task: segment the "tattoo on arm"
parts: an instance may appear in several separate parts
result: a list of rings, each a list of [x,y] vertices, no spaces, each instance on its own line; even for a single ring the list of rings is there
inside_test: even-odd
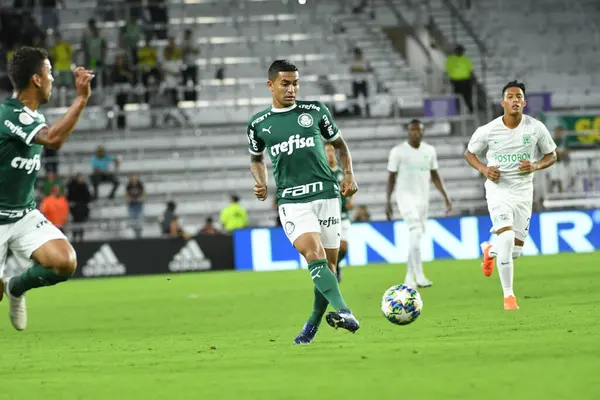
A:
[[[257,184],[262,185],[267,185],[267,173],[266,166],[264,162],[264,157],[261,153],[261,155],[251,155],[251,171],[254,178]]]
[[[334,147],[340,151],[340,161],[345,174],[353,174],[352,158],[348,147],[343,137],[339,136],[338,138],[331,143]]]

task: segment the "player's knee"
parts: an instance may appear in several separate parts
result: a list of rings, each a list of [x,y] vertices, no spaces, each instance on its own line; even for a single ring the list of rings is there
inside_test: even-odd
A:
[[[517,246],[516,244],[513,250],[512,257],[514,259],[520,258],[522,251],[522,246]]]
[[[76,255],[73,249],[69,249],[71,250],[63,252],[55,258],[52,268],[57,274],[67,277],[71,276],[75,273],[77,266],[77,262]]]

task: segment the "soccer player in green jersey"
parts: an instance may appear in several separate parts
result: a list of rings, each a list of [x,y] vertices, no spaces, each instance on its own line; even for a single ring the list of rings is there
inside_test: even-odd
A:
[[[266,149],[273,166],[279,215],[284,229],[291,243],[306,260],[311,277],[314,283],[314,305],[312,313],[299,335],[294,340],[294,344],[308,344],[312,342],[329,303],[336,310],[328,313],[326,319],[329,325],[337,329],[341,327],[353,333],[359,329],[359,323],[347,306],[341,294],[335,273],[340,243],[341,220],[340,215],[340,195],[352,196],[358,189],[353,173],[351,156],[347,146],[325,105],[316,101],[297,101],[299,82],[298,67],[286,60],[276,60],[269,68],[267,85],[272,93],[273,105],[250,118],[247,129],[252,173],[255,180],[254,195],[263,202],[268,197],[267,174],[263,154]],[[330,143],[340,151],[341,164],[345,175],[341,186],[329,167],[324,147],[324,141]]]
[[[349,211],[353,209],[353,204],[350,197],[342,196],[341,201],[341,236],[340,245],[336,270],[336,275],[339,283],[341,282],[342,276],[342,272],[340,264],[347,252],[348,246],[349,232],[351,223],[349,213]],[[326,144],[326,154],[330,168],[340,184],[342,183],[345,175],[343,170],[338,163],[335,148],[330,144]]]
[[[20,275],[12,277],[3,277],[0,281],[0,301],[5,293],[9,302],[9,316],[14,329],[25,330],[27,323],[25,294],[28,290],[45,286],[51,286],[67,280],[76,270],[76,256],[74,250],[63,233],[49,222],[36,208],[34,197],[34,186],[41,164],[40,157],[43,147],[58,149],[69,137],[86,105],[91,92],[90,83],[94,76],[93,72],[80,67],[75,70],[75,85],[77,89],[77,97],[64,116],[49,127],[39,109],[40,105],[47,103],[51,94],[53,78],[51,65],[45,50],[31,47],[22,47],[15,52],[9,64],[9,75],[16,94],[0,105],[0,277],[2,274],[9,247],[22,264],[26,262],[30,267]]]

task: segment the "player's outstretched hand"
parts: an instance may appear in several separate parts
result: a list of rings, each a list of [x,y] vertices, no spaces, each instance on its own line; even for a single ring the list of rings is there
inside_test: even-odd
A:
[[[538,167],[537,168],[537,163],[532,162],[528,160],[521,160],[521,164],[519,168],[519,171],[525,174],[530,173],[537,171]]]
[[[265,201],[268,196],[267,185],[255,184],[254,187],[254,195],[261,201]]]
[[[388,221],[391,221],[393,218],[393,211],[392,204],[389,202],[387,202],[386,205],[386,216]]]
[[[342,196],[346,197],[350,197],[355,194],[358,190],[358,186],[353,174],[352,173],[348,173],[346,174],[345,174],[344,178],[341,184],[341,192]]]
[[[82,97],[89,98],[91,94],[91,87],[90,85],[91,81],[95,76],[94,71],[85,69],[84,67],[77,67],[74,72],[76,91],[77,89],[77,95]]]
[[[497,167],[493,166],[491,167],[486,167],[485,173],[484,175],[491,181],[495,182],[499,179],[500,175],[500,173]]]

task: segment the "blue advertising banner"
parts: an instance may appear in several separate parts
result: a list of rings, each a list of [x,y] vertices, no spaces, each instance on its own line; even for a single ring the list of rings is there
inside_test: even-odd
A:
[[[575,211],[533,213],[530,226],[530,235],[524,246],[522,255],[556,254],[562,252],[589,252],[600,249],[600,210]],[[491,223],[488,216],[464,217],[432,219],[427,222],[427,231],[422,243],[422,255],[424,262],[439,259],[475,259],[481,257],[480,242],[491,239],[490,231]],[[306,268],[306,262],[292,246],[281,228],[260,228],[234,231],[234,256],[235,268],[239,270],[272,271]],[[373,263],[406,263],[408,249],[408,231],[403,221],[388,222],[356,223],[351,226],[349,240],[350,244],[345,264],[358,266]]]
[[[551,98],[552,94],[549,92],[528,92],[526,95],[526,101],[527,103],[524,112],[529,115],[536,116],[543,112],[551,111],[552,107],[551,102]]]
[[[447,96],[443,97],[428,97],[424,99],[424,117],[445,117],[454,116],[458,115],[457,104],[457,98],[453,96]]]

